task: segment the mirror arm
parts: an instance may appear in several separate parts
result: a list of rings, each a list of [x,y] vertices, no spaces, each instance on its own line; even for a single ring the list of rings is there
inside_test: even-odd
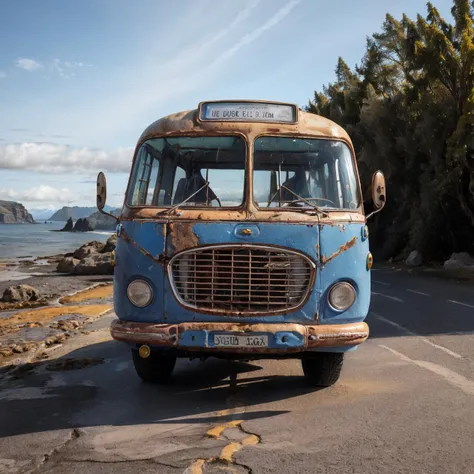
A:
[[[380,212],[383,208],[380,208],[372,212],[367,216],[366,217],[366,221],[367,221],[374,215]]]
[[[104,209],[99,209],[99,212],[114,219],[118,222],[119,222],[119,218],[116,216],[103,210]]]
[[[380,200],[384,203],[380,208],[376,209],[369,214],[366,218],[366,222],[368,220],[374,215],[378,213],[384,208],[385,204],[385,197],[383,194],[381,197],[380,195]]]

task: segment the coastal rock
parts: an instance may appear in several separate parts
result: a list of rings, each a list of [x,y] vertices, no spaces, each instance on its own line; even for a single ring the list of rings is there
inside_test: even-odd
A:
[[[0,200],[0,224],[21,223],[36,223],[31,215],[23,205],[17,202],[11,201],[6,201]]]
[[[76,259],[81,260],[93,254],[96,254],[103,251],[106,245],[98,241],[92,241],[85,244],[75,251],[72,256]]]
[[[102,249],[101,253],[104,253],[111,252],[116,249],[117,235],[115,234],[113,234],[107,241],[104,248]]]
[[[113,274],[113,267],[111,263],[110,253],[103,254],[93,254],[81,260],[73,269],[72,273],[76,274],[85,275],[104,275]]]
[[[63,258],[57,265],[57,270],[58,272],[67,273],[71,273],[76,265],[80,262],[80,259],[77,259],[71,256]]]
[[[18,285],[6,288],[3,294],[2,301],[8,303],[14,303],[32,301],[38,301],[41,297],[41,296],[38,290],[28,285]]]
[[[72,231],[73,229],[73,221],[71,217],[69,217],[66,224],[61,231],[68,232]]]
[[[73,229],[74,232],[88,232],[94,230],[92,226],[90,224],[87,218],[81,218],[79,219],[78,219]]]
[[[115,234],[108,239],[106,244],[98,241],[92,241],[83,245],[73,253],[67,255],[59,261],[57,271],[71,274],[90,275],[104,275],[113,274],[113,267],[111,263],[111,253],[115,248],[117,238]]]

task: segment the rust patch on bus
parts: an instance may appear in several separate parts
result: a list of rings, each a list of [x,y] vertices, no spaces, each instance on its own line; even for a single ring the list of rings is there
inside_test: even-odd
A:
[[[153,256],[152,254],[142,247],[125,232],[123,228],[122,228],[120,233],[120,237],[124,239],[125,241],[129,243],[134,247],[138,249],[143,255],[151,259],[155,262],[161,265],[164,265],[167,261],[165,255],[161,254],[157,257]]]
[[[168,234],[170,243],[175,253],[191,248],[195,247],[199,244],[199,240],[194,232],[193,228],[193,224],[188,222],[169,222],[169,230]]]
[[[358,237],[353,237],[353,238],[344,244],[340,246],[340,248],[334,253],[328,257],[322,256],[321,259],[323,265],[324,265],[328,263],[332,260],[351,248],[356,244],[357,238]]]
[[[330,347],[353,346],[363,343],[369,337],[369,330],[366,322],[330,325],[303,325],[294,323],[268,324],[223,323],[219,322],[213,323],[183,323],[172,325],[160,323],[139,323],[114,320],[111,326],[111,334],[114,339],[139,344],[148,344],[163,347],[176,348],[196,352],[264,353],[296,353],[308,349],[319,347]],[[267,333],[272,334],[279,332],[291,332],[301,334],[305,341],[304,346],[290,346],[277,348],[265,347],[219,347],[211,346],[207,343],[203,346],[194,346],[190,347],[180,341],[180,336],[187,331],[228,332],[234,335],[243,335]]]

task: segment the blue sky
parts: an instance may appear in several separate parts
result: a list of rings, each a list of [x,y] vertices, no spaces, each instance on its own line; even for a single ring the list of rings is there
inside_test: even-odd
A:
[[[84,0],[80,2],[16,0],[0,2],[0,16],[3,20],[0,30],[0,189],[0,199],[18,200],[30,209],[57,208],[72,201],[71,205],[94,205],[96,172],[103,170],[107,172],[110,205],[121,206],[134,145],[142,130],[151,122],[168,113],[195,108],[200,101],[216,99],[265,99],[305,105],[315,90],[334,79],[334,69],[339,55],[352,67],[359,62],[364,52],[366,37],[379,30],[387,11],[399,19],[404,11],[411,17],[426,11],[426,0],[360,0],[356,3],[345,0],[162,0]],[[449,17],[450,0],[433,0],[444,16]]]

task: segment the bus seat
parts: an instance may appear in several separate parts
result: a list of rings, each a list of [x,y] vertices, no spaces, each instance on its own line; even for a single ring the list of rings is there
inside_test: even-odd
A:
[[[206,203],[206,195],[209,202],[214,201],[217,197],[210,187],[207,191],[204,186],[206,183],[199,170],[195,170],[191,176],[191,177],[186,180],[186,184],[185,199],[200,190],[197,194],[190,199],[190,202],[201,203]]]
[[[179,204],[180,203],[185,199],[185,195],[187,182],[186,178],[181,178],[178,182],[173,200],[173,205]]]
[[[306,174],[304,170],[300,169],[296,171],[294,176],[283,183],[284,186],[303,198],[307,198],[311,197],[311,195],[306,178]],[[282,196],[284,201],[293,201],[297,199],[297,197],[286,189],[283,189]]]

